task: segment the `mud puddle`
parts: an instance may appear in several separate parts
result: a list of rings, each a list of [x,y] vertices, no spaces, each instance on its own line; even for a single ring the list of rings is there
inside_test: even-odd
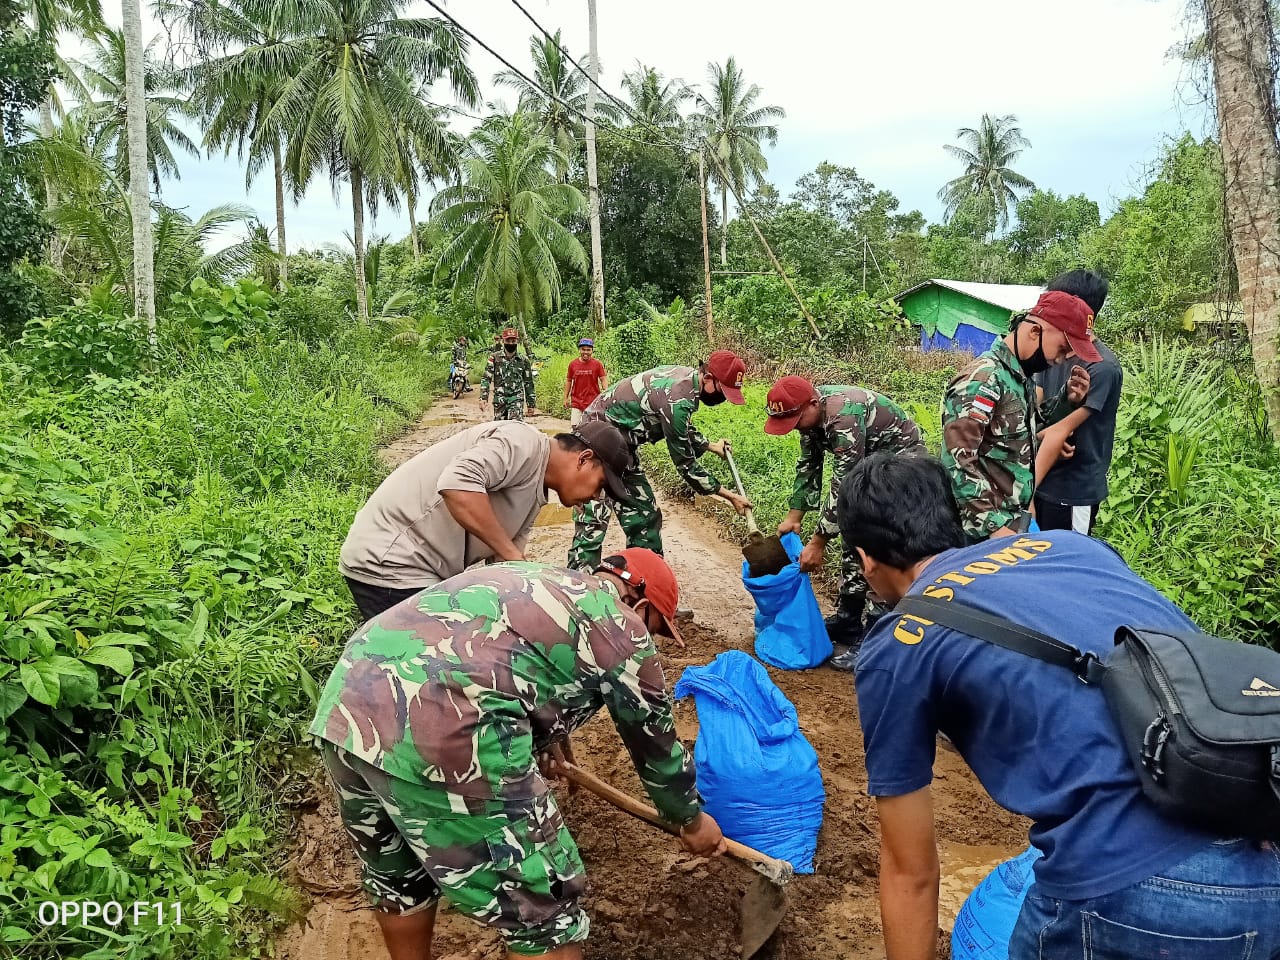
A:
[[[583,792],[556,792],[587,867],[590,888],[584,902],[593,924],[585,955],[592,960],[729,960],[738,957],[738,903],[753,874],[729,860],[701,861],[685,855],[675,841]],[[790,672],[767,669],[797,709],[801,727],[819,755],[827,799],[813,875],[793,880],[788,915],[761,956],[764,960],[876,960],[884,955],[877,896],[879,834],[873,800],[868,797],[852,677],[829,669]],[[681,605],[694,609],[695,622],[681,624],[688,649],[682,652],[663,641],[663,662],[669,688],[686,666],[707,663],[725,649],[752,650],[752,604],[741,582],[739,548],[721,536],[729,521],[661,495],[664,547],[682,587]],[[360,895],[354,858],[327,793],[321,806],[300,818],[294,877],[316,900],[306,926],[294,926],[277,945],[284,960],[382,960],[385,956],[374,919]],[[934,796],[938,835],[943,838],[943,896],[938,955],[949,957],[949,935],[956,911],[968,893],[994,865],[1026,848],[1026,822],[996,806],[976,783],[956,752],[940,741],[935,769]],[[639,798],[646,797],[607,713],[602,712],[574,736],[575,755],[585,769]],[[437,923],[435,955],[444,960],[498,960],[504,955],[498,938],[483,928],[443,909]],[[572,534],[571,511],[553,502],[542,510],[526,551],[531,559],[563,564]],[[439,425],[425,424],[383,451],[389,462],[398,463],[470,421]],[[691,746],[699,728],[692,698],[675,705],[677,732]],[[461,414],[480,420],[475,402],[446,400],[432,409],[432,419]],[[565,429],[568,423],[540,415],[533,424],[541,429]],[[615,523],[606,539],[606,552],[625,545]]]
[[[950,928],[968,896],[979,883],[1000,864],[1018,854],[1027,845],[1024,838],[1021,848],[1009,849],[1005,844],[964,844],[944,841],[939,844],[941,875],[939,899],[940,920],[945,928]]]

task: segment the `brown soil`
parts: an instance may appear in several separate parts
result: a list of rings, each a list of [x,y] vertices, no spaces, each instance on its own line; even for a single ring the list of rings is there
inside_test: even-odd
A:
[[[593,921],[586,955],[594,960],[718,960],[738,957],[738,903],[754,873],[729,859],[702,861],[683,853],[676,841],[581,790],[571,795],[561,787],[556,792],[589,871],[590,888],[584,904]],[[827,799],[813,875],[795,877],[789,887],[790,909],[777,934],[758,956],[767,960],[858,960],[883,956],[877,896],[878,830],[873,801],[866,795],[862,745],[851,676],[826,669],[791,672],[767,669],[797,709],[802,729],[819,755]],[[686,666],[706,663],[728,648],[752,651],[752,604],[741,582],[739,547],[723,539],[713,511],[662,498],[664,547],[682,585],[682,605],[693,608],[696,622],[685,625],[686,652],[663,649],[668,682],[672,684]],[[359,894],[356,863],[326,791],[321,805],[299,817],[293,878],[314,897],[306,923],[289,929],[278,945],[278,955],[289,960],[382,960],[386,955],[373,917]],[[947,742],[940,740],[934,794],[943,873],[940,956],[948,956],[950,926],[967,893],[996,863],[1026,848],[1026,822],[994,805]],[[575,756],[582,767],[637,797],[645,796],[609,718],[602,713],[574,737]],[[417,429],[384,449],[384,460],[393,465],[479,418],[474,400],[437,403]],[[435,955],[446,960],[496,960],[504,955],[498,938],[479,926],[442,910],[437,926]],[[573,526],[563,506],[547,506],[530,539],[529,556],[549,562],[563,562]],[[690,745],[698,732],[691,698],[676,705],[677,729]],[[536,417],[533,424],[548,432],[566,424],[550,417]],[[615,524],[606,547],[624,545]]]

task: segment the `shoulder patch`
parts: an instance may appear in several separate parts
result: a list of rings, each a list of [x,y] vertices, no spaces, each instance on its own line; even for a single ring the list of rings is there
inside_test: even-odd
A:
[[[996,405],[995,400],[981,392],[973,397],[965,411],[965,416],[969,418],[984,424],[989,422]]]

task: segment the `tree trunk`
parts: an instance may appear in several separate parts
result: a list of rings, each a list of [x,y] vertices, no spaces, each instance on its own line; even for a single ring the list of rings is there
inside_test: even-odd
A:
[[[354,266],[358,317],[363,323],[369,320],[369,311],[365,272],[363,179],[362,168],[353,164],[350,175],[350,183],[352,195],[353,217]]]
[[[700,183],[701,217],[705,294],[705,323],[708,343],[715,343],[715,332],[712,303],[712,286],[710,266],[707,197],[707,182],[705,168],[705,148],[701,148],[698,155],[698,167]]]
[[[591,320],[595,330],[602,331],[606,326],[600,217],[600,196],[597,169],[595,123],[596,85],[599,76],[598,59],[596,5],[595,0],[587,0],[589,23],[589,71],[590,81],[588,85],[585,130],[591,250]]]
[[[288,283],[287,248],[285,226],[285,207],[283,165],[281,159],[280,143],[277,139],[272,145],[275,188],[275,197],[277,240],[277,246],[280,259],[279,278],[282,287]]]
[[[149,341],[154,348],[156,341],[156,326],[154,284],[154,269],[150,206],[150,174],[147,161],[147,122],[144,77],[144,47],[141,16],[141,0],[122,0],[122,22],[125,46],[126,116],[133,246],[135,314],[146,322]]]
[[[721,189],[722,195],[721,247],[720,252],[722,269],[727,267],[727,228],[728,224],[727,203],[728,190],[726,185],[722,185]]]
[[[52,101],[53,89],[51,84],[39,107],[39,127],[42,138],[50,141],[55,133],[52,114]],[[60,271],[62,268],[62,247],[56,234],[52,234],[48,240],[47,257],[51,265]],[[43,175],[46,208],[50,213],[57,207],[58,198],[54,182],[46,171]]]
[[[1245,320],[1250,334],[1254,363],[1269,417],[1271,432],[1280,442],[1280,364],[1277,360],[1277,340],[1280,335],[1280,148],[1276,134],[1275,74],[1272,65],[1272,24],[1267,0],[1207,0],[1206,12],[1226,187],[1226,209]]]
[[[410,224],[410,236],[413,260],[417,261],[420,257],[420,250],[417,232],[416,211],[416,196],[411,190],[407,196],[407,204],[408,216]]]

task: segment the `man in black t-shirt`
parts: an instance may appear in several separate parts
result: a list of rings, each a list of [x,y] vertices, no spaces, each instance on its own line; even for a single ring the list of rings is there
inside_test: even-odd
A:
[[[1122,370],[1114,353],[1095,337],[1094,343],[1103,360],[1084,364],[1091,378],[1088,395],[1079,407],[1071,409],[1065,405],[1065,387],[1071,364],[1054,365],[1035,378],[1042,397],[1042,410],[1049,425],[1044,432],[1037,459],[1037,481],[1034,501],[1037,523],[1041,529],[1070,529],[1083,534],[1091,534],[1100,504],[1108,494],[1107,474],[1112,456],[1116,419],[1122,384]],[[1054,279],[1046,289],[1067,292],[1084,300],[1096,315],[1104,303],[1109,286],[1105,278],[1086,270],[1073,270]]]

